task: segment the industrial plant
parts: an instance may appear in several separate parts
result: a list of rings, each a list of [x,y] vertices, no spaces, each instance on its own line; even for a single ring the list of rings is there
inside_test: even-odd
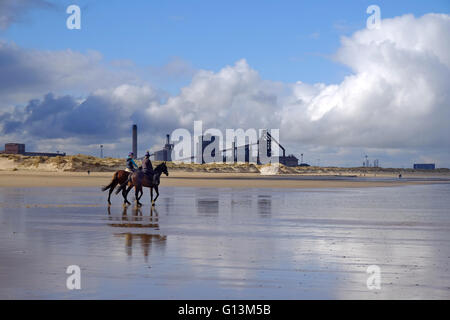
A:
[[[272,143],[274,143],[282,150],[282,154],[279,158],[279,163],[288,166],[298,166],[298,159],[293,155],[286,156],[286,149],[275,139],[272,136],[267,130],[263,130],[261,136],[255,144],[247,144],[239,146],[237,145],[236,141],[232,141],[232,148],[221,150],[221,155],[216,155],[216,147],[207,148],[216,141],[217,137],[215,136],[200,136],[198,144],[202,146],[202,149],[198,148],[199,152],[198,159],[200,159],[202,163],[206,163],[205,154],[207,154],[216,160],[216,162],[227,162],[227,155],[235,162],[242,161],[246,163],[250,163],[263,164],[260,155],[268,158],[272,157]],[[257,153],[255,158],[251,153],[251,148],[256,147]],[[204,151],[208,148],[208,151]]]
[[[205,158],[205,153],[216,162],[228,162],[230,158],[234,162],[242,161],[246,163],[253,163],[262,164],[260,157],[261,154],[269,158],[272,156],[272,143],[276,143],[282,151],[282,155],[279,158],[279,163],[288,166],[298,166],[299,164],[298,158],[293,155],[286,155],[286,150],[277,140],[272,137],[268,130],[264,130],[259,140],[255,143],[238,146],[234,140],[232,143],[232,147],[228,149],[224,149],[219,152],[222,154],[216,154],[218,148],[213,145],[218,137],[209,135],[205,136],[200,136],[198,141],[196,142],[197,146],[202,146],[197,148],[198,152],[197,157],[193,156],[185,159],[177,159],[183,161],[189,160],[194,161],[196,158],[199,163],[204,164],[208,162]],[[164,148],[153,153],[152,155],[154,160],[159,161],[172,161],[172,151],[175,145],[170,143],[170,135],[167,134]],[[133,150],[135,157],[137,154],[137,128],[135,124],[133,127]],[[258,152],[256,157],[251,155],[251,148],[256,147]]]
[[[168,133],[166,136],[166,143],[163,149],[161,150],[156,151],[153,155],[154,155],[154,160],[159,161],[172,161],[171,153],[173,149],[174,145],[172,144],[170,144],[170,136]]]
[[[377,159],[373,160],[373,163],[371,164],[368,158],[368,155],[366,155],[364,156],[365,160],[363,162],[362,167],[367,167],[365,168],[371,167],[378,168],[379,166],[379,159]]]

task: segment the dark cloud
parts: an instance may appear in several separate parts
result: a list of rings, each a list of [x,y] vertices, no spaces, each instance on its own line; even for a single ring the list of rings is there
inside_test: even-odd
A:
[[[13,113],[4,113],[0,119],[2,126],[2,133],[7,134],[20,133],[24,135],[32,136],[36,139],[45,139],[68,138],[75,136],[84,139],[94,139],[111,140],[116,139],[125,133],[121,130],[121,122],[129,124],[130,118],[121,119],[120,112],[116,106],[105,99],[101,97],[91,95],[87,99],[80,103],[70,96],[55,97],[53,94],[49,93],[41,100],[32,100],[23,108],[17,108]],[[18,117],[23,120],[17,120]]]
[[[14,133],[19,129],[23,122],[11,120],[7,120],[4,122],[3,129],[3,133],[5,134],[9,134]]]
[[[13,45],[8,45],[5,43],[0,42],[0,94],[8,93],[8,92],[20,89],[22,90],[28,87],[47,82],[45,78],[45,74],[38,70],[35,65],[29,63],[27,56],[24,51]]]

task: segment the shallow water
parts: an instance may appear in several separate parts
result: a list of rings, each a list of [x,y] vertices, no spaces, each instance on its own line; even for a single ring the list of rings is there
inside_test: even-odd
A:
[[[220,299],[224,298],[287,299],[377,299],[450,298],[450,184],[438,184],[360,189],[265,189],[162,188],[155,210],[150,209],[148,190],[144,195],[144,205],[139,211],[132,207],[124,209],[118,195],[109,209],[106,205],[106,195],[97,188],[0,188],[0,298],[7,299],[23,298],[27,299],[42,298],[71,299],[101,298],[124,299],[139,298]],[[66,267],[77,264],[81,269],[81,290],[67,290],[66,285]],[[368,290],[366,283],[369,276],[366,272],[368,265],[379,265],[381,272],[381,290]]]

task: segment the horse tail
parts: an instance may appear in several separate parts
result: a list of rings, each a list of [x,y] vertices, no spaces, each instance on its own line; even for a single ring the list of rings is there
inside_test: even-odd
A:
[[[112,180],[111,183],[106,186],[102,187],[101,189],[103,192],[111,188],[118,179],[117,174],[118,176],[118,172],[115,172]]]
[[[128,180],[122,184],[116,189],[115,193],[116,195],[120,193],[126,186],[128,182]]]
[[[103,192],[107,190],[111,187],[112,183],[112,181],[110,184],[101,188],[101,189]]]

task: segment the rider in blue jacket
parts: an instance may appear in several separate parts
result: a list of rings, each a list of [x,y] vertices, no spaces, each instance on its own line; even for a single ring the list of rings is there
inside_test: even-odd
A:
[[[133,158],[133,152],[131,152],[128,154],[128,158],[126,160],[127,165],[127,169],[132,172],[134,172],[138,167],[134,161]]]

